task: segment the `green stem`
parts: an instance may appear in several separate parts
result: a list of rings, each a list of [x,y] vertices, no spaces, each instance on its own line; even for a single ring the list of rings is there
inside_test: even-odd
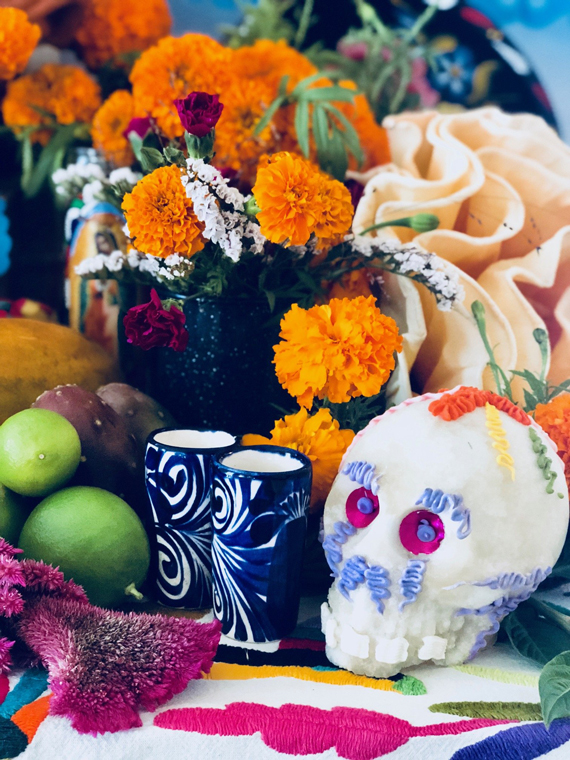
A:
[[[306,37],[310,25],[312,12],[314,5],[314,0],[305,0],[301,14],[297,31],[295,36],[294,43],[295,48],[300,49]]]
[[[134,599],[138,601],[142,601],[144,597],[142,593],[137,590],[134,582],[127,586],[124,590],[125,595],[134,597]]]

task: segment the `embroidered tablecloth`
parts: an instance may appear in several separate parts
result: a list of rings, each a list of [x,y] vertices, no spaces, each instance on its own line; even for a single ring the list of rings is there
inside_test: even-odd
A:
[[[372,760],[379,757],[389,760],[530,760],[537,757],[557,760],[570,759],[570,721],[556,721],[548,732],[541,720],[538,692],[539,667],[518,656],[508,645],[500,644],[480,654],[472,664],[456,668],[417,667],[391,679],[370,679],[333,668],[325,658],[324,643],[318,632],[316,617],[305,619],[292,638],[250,649],[222,639],[212,671],[204,680],[191,683],[185,691],[154,713],[142,713],[142,728],[94,737],[78,734],[65,718],[48,716],[49,694],[45,670],[29,670],[0,681],[0,758],[20,757],[29,760],[148,760],[156,758],[214,760],[271,760],[301,756],[312,760]]]

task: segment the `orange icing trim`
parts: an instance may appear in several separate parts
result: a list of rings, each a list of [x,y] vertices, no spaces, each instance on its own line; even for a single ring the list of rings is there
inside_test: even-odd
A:
[[[432,415],[447,421],[454,421],[478,408],[484,407],[487,403],[506,414],[516,421],[526,426],[531,425],[531,420],[528,414],[506,398],[490,391],[464,386],[454,392],[445,394],[431,403],[428,408]]]

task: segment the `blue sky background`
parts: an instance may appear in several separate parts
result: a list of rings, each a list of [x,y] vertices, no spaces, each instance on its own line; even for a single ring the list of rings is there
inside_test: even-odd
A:
[[[570,0],[469,0],[469,4],[488,15],[528,57],[550,98],[564,138],[570,143]],[[233,0],[169,0],[174,19],[174,34],[180,34],[189,30],[204,32],[216,36],[222,23],[236,23],[240,15]],[[349,2],[352,0],[332,0],[332,2]]]

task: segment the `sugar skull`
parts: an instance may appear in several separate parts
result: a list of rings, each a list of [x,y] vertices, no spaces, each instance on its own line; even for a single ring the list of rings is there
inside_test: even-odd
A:
[[[488,391],[459,387],[450,392],[426,395],[409,400],[373,420],[354,440],[346,454],[325,505],[323,547],[335,579],[321,613],[329,660],[356,673],[380,677],[390,676],[407,667],[431,660],[440,665],[458,665],[474,655],[498,629],[501,619],[534,591],[551,570],[562,549],[569,521],[568,492],[562,463],[551,440],[527,414],[507,400]]]

